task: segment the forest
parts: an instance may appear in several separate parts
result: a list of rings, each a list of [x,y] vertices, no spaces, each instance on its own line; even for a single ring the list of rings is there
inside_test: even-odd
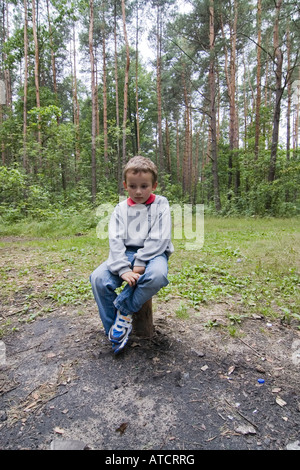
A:
[[[268,0],[180,0],[1,0],[0,131],[1,164],[0,171],[0,221],[6,224],[26,218],[44,219],[65,211],[79,211],[97,206],[104,201],[116,201],[122,190],[122,167],[130,157],[139,154],[150,157],[159,167],[159,190],[173,202],[204,204],[207,214],[291,217],[300,213],[300,159],[299,136],[300,84],[300,6],[297,0]]]
[[[276,450],[299,449],[300,404],[299,387],[300,353],[300,146],[299,137],[300,99],[300,0],[0,0],[0,427],[0,449],[13,450],[97,450],[118,452],[132,450],[171,457],[198,450]],[[123,196],[122,167],[134,154],[152,158],[159,170],[159,185],[155,192],[168,198],[172,210],[174,251],[168,263],[168,284],[152,298],[153,332],[148,339],[134,331],[123,353],[116,359],[101,323],[90,283],[90,274],[108,258],[107,214]],[[201,216],[204,208],[205,231]]]

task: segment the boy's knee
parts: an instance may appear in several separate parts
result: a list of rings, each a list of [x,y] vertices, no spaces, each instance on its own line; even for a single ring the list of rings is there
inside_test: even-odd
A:
[[[96,269],[90,276],[90,280],[92,288],[98,292],[104,294],[108,291],[109,291],[116,289],[121,283],[121,279],[117,276],[113,276],[108,270],[107,271],[103,265],[103,269],[101,265],[101,267]]]
[[[161,272],[162,271],[158,271],[156,272],[148,273],[150,274],[148,278],[147,279],[148,283],[152,284],[158,288],[161,288],[167,285],[169,282],[167,278],[167,273]]]
[[[90,276],[90,282],[92,286],[92,288],[96,288],[98,291],[103,289],[105,286],[104,280],[102,275],[97,271],[99,270],[95,270]]]
[[[163,287],[167,285],[168,285],[169,281],[168,282],[167,274],[163,273],[158,273],[158,282],[161,287]]]
[[[98,278],[97,274],[95,270],[90,276],[90,282],[92,286],[93,287],[97,285],[98,283],[99,276]]]

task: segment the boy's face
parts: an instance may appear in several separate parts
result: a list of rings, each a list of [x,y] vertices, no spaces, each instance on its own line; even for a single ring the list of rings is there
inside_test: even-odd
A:
[[[133,173],[132,171],[128,171],[126,177],[126,181],[123,182],[124,187],[128,192],[129,197],[137,204],[142,204],[146,202],[149,198],[151,194],[157,187],[157,182],[153,185],[152,176],[152,172],[145,172]]]

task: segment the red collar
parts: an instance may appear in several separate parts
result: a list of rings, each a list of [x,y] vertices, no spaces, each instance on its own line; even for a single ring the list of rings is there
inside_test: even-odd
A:
[[[152,193],[148,199],[144,204],[148,205],[153,203],[155,199],[156,195]],[[132,206],[136,204],[130,197],[127,200],[127,204],[130,206]]]

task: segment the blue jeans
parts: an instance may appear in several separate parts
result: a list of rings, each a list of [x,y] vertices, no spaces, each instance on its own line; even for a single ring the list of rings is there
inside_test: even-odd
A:
[[[158,292],[163,287],[169,284],[167,277],[168,271],[168,257],[164,254],[155,257],[147,262],[144,274],[140,276],[135,286],[131,287],[127,283],[118,296],[115,291],[124,281],[117,275],[112,274],[108,269],[106,261],[99,266],[90,276],[90,280],[94,297],[98,307],[101,320],[107,335],[114,322],[117,310],[119,310],[123,313],[128,314],[139,311],[145,302]],[[134,260],[134,255],[138,249],[126,249],[126,254],[131,264]]]

